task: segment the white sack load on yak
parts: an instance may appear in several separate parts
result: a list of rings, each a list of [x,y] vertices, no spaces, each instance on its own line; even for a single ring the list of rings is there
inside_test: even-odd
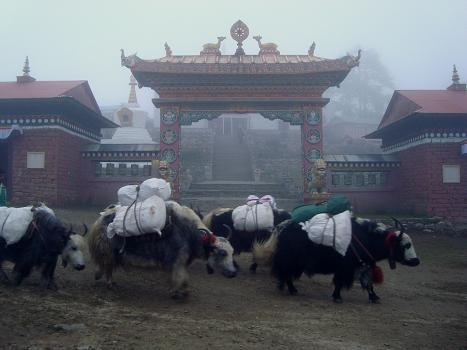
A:
[[[49,208],[42,203],[38,206],[30,206],[18,208],[8,207],[0,207],[0,237],[4,239],[7,245],[13,244],[19,241],[23,237],[32,221],[33,221],[34,213],[33,208],[36,210],[43,210],[48,212],[54,214],[53,210]]]
[[[157,178],[150,178],[141,183],[141,185],[129,185],[122,187],[118,190],[118,199],[119,203],[123,206],[129,206],[137,200],[139,201],[143,201],[154,195],[155,195],[163,199],[165,201],[170,199],[171,193],[170,183],[169,183],[163,179]],[[139,188],[139,194],[138,191],[138,186]]]
[[[107,235],[110,239],[116,234],[122,236],[136,236],[151,233],[157,233],[161,236],[161,230],[164,228],[166,220],[166,205],[163,199],[155,195],[154,195],[142,201],[133,202],[130,206],[116,206],[116,212],[114,220],[107,226]]]
[[[300,224],[303,230],[307,232],[309,239],[313,242],[317,244],[333,247],[337,252],[343,256],[345,256],[348,247],[351,241],[352,235],[351,212],[347,210],[339,214],[333,216],[326,213],[318,214],[314,216],[309,220]]]
[[[250,195],[247,199],[247,204],[235,208],[232,213],[232,219],[235,230],[250,232],[255,232],[261,230],[266,230],[271,231],[274,227],[274,216],[273,209],[275,205],[274,197],[270,196],[264,196],[260,198],[254,195]]]

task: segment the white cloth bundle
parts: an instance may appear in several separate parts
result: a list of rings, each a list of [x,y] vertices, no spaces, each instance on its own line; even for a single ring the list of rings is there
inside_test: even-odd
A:
[[[307,232],[309,239],[314,243],[333,247],[337,252],[344,256],[350,243],[352,235],[351,215],[349,211],[345,211],[332,217],[325,213],[315,215],[309,220],[300,224],[303,230]]]
[[[253,232],[259,230],[268,230],[272,231],[274,227],[274,216],[272,206],[268,203],[260,203],[253,205],[243,205],[238,207],[233,210],[232,215],[233,224],[235,229],[239,231]]]
[[[150,233],[157,233],[161,236],[161,230],[164,228],[166,220],[166,208],[164,200],[156,195],[154,195],[144,200],[138,202],[131,206],[121,206],[117,207],[115,217],[112,223],[109,224],[107,228],[107,235],[110,239],[116,234],[123,236],[135,236]]]
[[[28,206],[26,207],[15,208],[5,207],[0,207],[0,237],[4,239],[8,245],[13,244],[19,241],[25,234],[29,226],[33,219],[34,215],[33,206]],[[40,206],[35,208],[34,210],[45,210],[53,214],[55,213],[49,208],[43,204]]]
[[[138,198],[138,201],[143,201],[154,195],[158,196],[164,200],[168,200],[171,196],[171,192],[170,183],[169,183],[163,179],[157,178],[151,178],[144,181],[140,186],[140,190]],[[129,206],[135,201],[137,193],[137,185],[127,185],[119,189],[117,194],[119,202],[122,206]]]

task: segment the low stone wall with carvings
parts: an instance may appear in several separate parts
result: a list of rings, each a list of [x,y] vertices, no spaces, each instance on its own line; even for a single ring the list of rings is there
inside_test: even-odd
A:
[[[436,217],[418,218],[415,217],[411,218],[398,218],[400,222],[406,226],[407,233],[414,232],[435,235],[445,235],[457,237],[467,237],[467,219],[459,219],[455,220],[434,216]],[[387,225],[394,226],[392,219],[386,217],[384,218],[376,219]]]

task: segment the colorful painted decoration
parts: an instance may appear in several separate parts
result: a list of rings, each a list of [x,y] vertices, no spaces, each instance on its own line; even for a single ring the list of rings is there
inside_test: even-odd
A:
[[[168,149],[164,149],[161,154],[161,160],[163,160],[170,163],[174,162],[177,158],[177,157],[176,153],[174,149],[166,148]]]
[[[305,175],[307,180],[310,182],[313,180],[313,171],[312,167],[311,167],[306,170],[306,174]]]
[[[169,182],[173,182],[176,180],[178,173],[177,175],[177,170],[175,168],[169,167],[167,171],[167,179]]]
[[[306,141],[312,144],[316,144],[320,142],[321,140],[321,135],[319,130],[314,128],[310,129],[309,129],[306,135]]]
[[[178,138],[178,136],[176,132],[174,130],[170,129],[167,129],[163,131],[161,137],[163,143],[168,144],[172,144],[176,142]]]
[[[177,120],[177,116],[175,112],[168,110],[170,111],[166,111],[163,113],[161,118],[163,123],[167,125],[171,125],[175,123]]]
[[[317,111],[309,111],[311,112],[307,113],[306,119],[308,124],[313,125],[317,125],[319,124],[321,120],[321,116],[320,115]]]
[[[321,158],[321,152],[320,150],[315,148],[312,148],[307,151],[305,156],[308,161],[312,162],[316,161],[316,160]]]

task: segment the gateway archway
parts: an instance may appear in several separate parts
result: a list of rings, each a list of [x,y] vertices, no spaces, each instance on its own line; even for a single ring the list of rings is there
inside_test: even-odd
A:
[[[258,42],[259,52],[253,55],[246,55],[241,45],[249,34],[249,28],[239,20],[231,27],[230,34],[237,43],[237,49],[234,55],[223,55],[220,50],[220,43],[224,37],[219,37],[218,42],[205,44],[199,55],[173,55],[169,45],[165,44],[166,56],[156,60],[144,60],[134,55],[126,57],[122,49],[122,65],[129,68],[141,87],[151,87],[160,97],[153,100],[155,106],[160,108],[161,113],[160,134],[160,159],[169,162],[168,174],[176,196],[180,194],[180,148],[181,127],[203,119],[212,120],[226,113],[258,113],[270,120],[279,119],[290,124],[301,126],[303,161],[304,189],[308,189],[308,183],[311,179],[311,168],[314,161],[323,157],[322,127],[323,123],[322,109],[330,100],[321,96],[328,87],[340,85],[352,68],[358,65],[360,58],[348,55],[338,59],[327,59],[315,56],[314,42],[306,55],[281,55],[276,44]]]

